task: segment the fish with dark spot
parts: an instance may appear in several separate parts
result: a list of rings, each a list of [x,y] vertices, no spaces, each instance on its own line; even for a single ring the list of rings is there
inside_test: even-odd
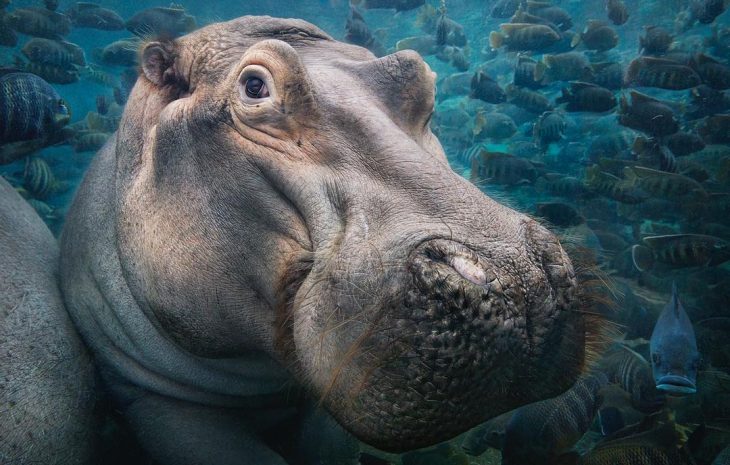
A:
[[[582,82],[572,82],[569,88],[562,88],[562,96],[556,99],[556,105],[565,104],[566,111],[575,112],[579,112],[583,111],[590,112],[606,112],[611,110],[616,106],[617,102],[613,92],[594,84]]]
[[[696,381],[700,362],[700,355],[698,351],[695,334],[690,320],[678,297],[677,287],[675,282],[672,287],[672,297],[660,315],[654,328],[650,341],[650,350],[652,367],[657,389],[675,395],[694,394],[697,389]]]

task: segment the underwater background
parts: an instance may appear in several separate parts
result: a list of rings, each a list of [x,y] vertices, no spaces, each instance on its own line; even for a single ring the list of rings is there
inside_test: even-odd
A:
[[[32,204],[56,236],[60,233],[66,211],[92,157],[118,126],[125,99],[136,77],[136,52],[143,38],[180,35],[208,24],[245,15],[296,17],[312,22],[336,39],[367,47],[378,56],[404,49],[416,49],[438,75],[432,129],[439,138],[453,169],[479,186],[487,195],[534,217],[556,232],[573,257],[599,277],[609,297],[615,338],[592,370],[563,395],[507,413],[448,443],[398,457],[366,448],[361,463],[446,464],[730,464],[730,92],[730,14],[723,0],[554,0],[550,2],[511,0],[356,0],[186,1],[172,6],[153,1],[100,1],[96,4],[65,1],[0,0],[0,174]]]

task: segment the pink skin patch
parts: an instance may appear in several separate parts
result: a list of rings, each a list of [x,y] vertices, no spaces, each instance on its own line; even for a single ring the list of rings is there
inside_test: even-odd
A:
[[[449,265],[455,270],[464,278],[477,285],[483,286],[487,284],[485,271],[472,261],[464,257],[457,256],[450,258]]]

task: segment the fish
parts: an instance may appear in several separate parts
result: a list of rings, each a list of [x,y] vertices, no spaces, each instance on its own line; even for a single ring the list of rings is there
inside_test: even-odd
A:
[[[681,395],[692,394],[697,391],[696,379],[700,364],[700,356],[693,327],[691,322],[679,298],[676,283],[673,283],[671,298],[658,318],[650,339],[650,353],[653,373],[657,389],[673,395]]]
[[[18,44],[18,39],[17,35],[13,29],[9,25],[6,20],[7,14],[5,11],[0,9],[0,46],[9,47],[14,47]]]
[[[505,92],[498,84],[495,80],[488,76],[485,72],[480,70],[474,74],[471,83],[471,90],[469,96],[489,103],[496,104],[501,103],[506,101],[506,96]]]
[[[535,212],[536,216],[541,217],[545,219],[552,224],[559,227],[565,228],[573,226],[577,226],[584,223],[585,219],[574,206],[561,202],[541,202],[536,204],[536,208]]]
[[[617,101],[612,91],[591,83],[581,82],[572,82],[569,88],[562,88],[562,96],[556,99],[556,105],[566,104],[565,110],[571,112],[578,112],[582,111],[593,112],[606,112],[611,110],[617,105]]]
[[[536,1],[526,0],[527,13],[540,17],[549,21],[556,26],[562,31],[565,31],[571,28],[573,24],[571,16],[566,10],[549,2]]]
[[[588,189],[582,181],[576,177],[563,175],[559,173],[544,173],[536,182],[536,188],[547,192],[552,195],[565,197],[573,199],[583,196],[588,192]]]
[[[606,5],[606,10],[608,18],[612,21],[613,24],[618,26],[624,24],[628,21],[629,17],[628,9],[625,4],[622,0],[607,0]]]
[[[698,119],[730,110],[730,97],[720,91],[703,84],[695,87],[690,90],[690,96],[692,103],[692,109],[687,113],[687,117],[691,119]]]
[[[652,136],[658,137],[671,135],[679,130],[679,123],[673,110],[666,104],[658,100],[636,91],[629,91],[630,100],[623,94],[620,100],[619,115],[619,123],[624,126],[644,132]]]
[[[605,408],[601,408],[597,413],[598,422],[602,436],[608,436],[618,431],[626,426],[621,411],[616,407],[610,406]]]
[[[397,11],[406,11],[414,9],[424,5],[426,0],[352,0],[349,2],[353,5],[357,5],[365,9],[394,9]]]
[[[599,63],[592,63],[593,75],[589,80],[592,83],[611,90],[621,89],[623,87],[624,73],[623,67],[620,63],[614,62],[603,62]]]
[[[457,73],[451,74],[440,80],[437,85],[437,96],[440,102],[448,98],[458,96],[465,96],[470,94],[471,90],[471,84],[474,74],[467,72]]]
[[[660,198],[674,199],[692,195],[701,198],[707,198],[707,193],[702,186],[696,181],[688,177],[678,173],[672,173],[639,166],[624,168],[624,176],[628,183],[634,184],[650,194]]]
[[[668,59],[642,56],[634,59],[629,65],[627,69],[624,83],[626,87],[634,86],[653,87],[671,90],[682,90],[691,88],[700,84],[702,80],[698,73],[690,67]]]
[[[611,346],[597,363],[596,370],[600,371],[608,378],[609,382],[618,385],[624,391],[629,394],[631,405],[637,410],[646,414],[658,411],[666,403],[663,394],[657,390],[650,363],[640,354],[623,344],[616,343]]]
[[[53,194],[66,188],[65,184],[61,182],[56,178],[48,164],[42,158],[36,157],[26,158],[25,168],[23,174],[23,185],[28,194],[34,198],[40,200],[46,199]]]
[[[640,53],[643,53],[651,55],[660,55],[665,53],[668,51],[674,40],[674,36],[665,28],[658,26],[645,26],[644,35],[639,37],[640,49]]]
[[[118,66],[129,67],[137,65],[137,61],[138,51],[140,44],[139,40],[135,39],[123,39],[111,43],[102,48],[97,48],[92,51],[92,58],[102,65],[111,66]]]
[[[64,67],[51,64],[33,62],[31,61],[24,65],[24,71],[34,74],[51,83],[58,84],[71,84],[79,81],[80,75],[76,67]]]
[[[650,139],[643,136],[638,135],[632,147],[632,151],[636,156],[637,160],[642,166],[666,172],[673,173],[677,172],[677,162],[673,152],[654,137]]]
[[[643,237],[641,244],[637,244],[632,247],[632,256],[635,267],[640,271],[651,270],[658,264],[671,268],[698,267],[716,266],[730,260],[730,242],[717,237],[699,234],[671,234],[669,235]]]
[[[514,69],[513,78],[513,84],[518,87],[526,87],[535,90],[544,87],[544,84],[539,80],[535,80],[535,69],[537,65],[537,61],[527,56],[519,56]]]
[[[583,44],[585,48],[601,52],[610,50],[617,46],[619,41],[619,37],[615,30],[609,25],[603,21],[595,20],[589,20],[587,25],[581,33],[574,36],[570,46],[575,47],[579,44]]]
[[[702,24],[711,24],[718,16],[724,12],[728,5],[726,1],[722,0],[690,0],[689,9],[691,13],[691,17]]]
[[[593,165],[586,170],[586,185],[592,191],[624,204],[638,204],[643,202],[649,198],[649,195],[639,187],[616,176],[601,170],[598,165]]]
[[[517,410],[506,425],[502,450],[502,465],[541,464],[549,464],[573,446],[588,429],[593,420],[601,400],[600,392],[608,383],[607,377],[598,371],[583,376],[567,391],[559,396],[524,406]]]
[[[472,181],[477,182],[484,181],[497,184],[508,185],[513,185],[533,182],[537,179],[538,171],[534,164],[527,160],[522,159],[506,153],[482,151],[480,155],[473,160],[471,168]]]
[[[70,121],[70,113],[69,108],[54,88],[41,78],[33,74],[20,72],[13,72],[0,76],[0,135],[0,145],[37,139],[45,140],[49,138]]]
[[[491,17],[494,18],[503,19],[512,17],[517,11],[519,7],[523,0],[497,0],[491,11]]]
[[[174,38],[186,33],[191,32],[197,28],[197,23],[195,17],[187,14],[183,8],[179,7],[154,7],[142,10],[131,17],[125,24],[126,29],[136,35],[144,38],[151,36],[165,38]]]
[[[345,26],[346,32],[345,37],[345,41],[367,48],[373,52],[377,56],[384,56],[386,52],[385,48],[379,40],[372,34],[363,17],[352,5]]]
[[[730,465],[730,445],[729,445],[721,451],[713,461],[711,465]]]
[[[521,108],[534,113],[541,114],[546,111],[551,110],[552,106],[549,100],[541,93],[512,85],[508,85],[505,89],[508,102]]]
[[[623,155],[630,149],[634,139],[633,133],[627,131],[619,130],[606,134],[599,134],[591,143],[587,151],[591,161],[596,162],[602,158],[623,158]]]
[[[721,63],[715,59],[702,53],[698,53],[693,55],[688,65],[699,74],[703,83],[715,89],[722,90],[730,88],[730,66]]]
[[[433,55],[437,52],[439,48],[433,35],[422,35],[420,36],[415,36],[407,37],[396,42],[395,49],[399,51],[410,49],[415,51],[424,56]]]
[[[473,133],[476,140],[482,140],[488,138],[497,141],[508,138],[515,134],[517,127],[512,119],[507,115],[495,112],[487,113],[483,112],[479,112],[475,118]]]
[[[401,464],[404,465],[469,465],[469,459],[462,450],[447,442],[443,443],[431,448],[407,452],[401,456]]]
[[[559,54],[547,54],[543,55],[542,60],[538,61],[535,67],[534,76],[534,80],[547,84],[556,81],[572,81],[576,80],[580,81],[589,80],[593,77],[593,70],[588,59],[583,53],[575,52],[568,52]]]
[[[109,31],[125,30],[125,22],[119,14],[110,9],[101,7],[99,4],[87,2],[75,2],[65,13],[70,19],[74,27],[79,28],[88,28]]]
[[[66,15],[43,8],[32,8],[19,8],[12,11],[5,16],[5,23],[17,32],[36,37],[40,37],[50,39],[59,39],[67,35],[71,32],[72,26],[71,21]]]
[[[77,45],[69,42],[39,38],[34,38],[25,43],[21,51],[25,57],[34,62],[53,65],[67,68],[73,65],[80,66],[86,66],[86,61],[83,49]]]
[[[73,150],[78,153],[83,152],[96,152],[105,144],[111,135],[110,133],[89,131],[81,131],[76,134],[72,141]]]
[[[437,22],[435,34],[435,39],[438,46],[450,45],[457,47],[463,47],[467,45],[467,39],[463,26],[452,19],[444,15],[439,15],[439,19]]]
[[[88,64],[85,68],[80,68],[80,74],[86,79],[93,82],[113,88],[120,86],[118,78],[114,75],[104,71],[96,67]]]
[[[506,23],[500,25],[500,31],[492,31],[489,36],[490,46],[494,49],[498,49],[504,46],[510,51],[541,51],[546,50],[561,39],[560,34],[548,26],[525,23]]]
[[[657,425],[648,430],[635,432],[638,428],[630,426],[615,433],[604,441],[600,443],[578,461],[578,465],[615,465],[619,464],[642,465],[689,465],[693,463],[685,449],[680,447],[680,437],[674,424],[670,422],[666,422]]]
[[[507,425],[517,410],[512,410],[496,417],[474,428],[467,433],[462,442],[461,447],[467,455],[476,456],[482,455],[488,448],[502,450],[505,433]]]
[[[56,11],[59,5],[59,4],[58,0],[44,0],[44,5],[48,10],[52,11]]]
[[[554,111],[547,111],[542,113],[535,123],[533,129],[533,136],[540,147],[545,148],[551,143],[559,141],[564,138],[564,133],[567,123],[561,113]]]
[[[700,151],[704,149],[706,145],[702,138],[697,134],[693,132],[688,132],[680,131],[674,134],[673,134],[666,138],[666,145],[676,157],[683,157]]]
[[[730,143],[730,115],[714,115],[704,119],[704,120],[697,130],[699,134],[707,144],[726,144]]]

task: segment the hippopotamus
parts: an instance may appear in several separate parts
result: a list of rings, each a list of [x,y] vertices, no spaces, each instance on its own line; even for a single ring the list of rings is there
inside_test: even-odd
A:
[[[306,21],[265,17],[246,17],[207,26],[178,39],[146,41],[140,49],[140,71],[117,132],[95,157],[69,211],[60,241],[59,282],[67,312],[93,357],[101,385],[151,458],[159,464],[260,464],[357,463],[359,442],[394,453],[443,442],[503,412],[566,391],[583,370],[586,348],[595,330],[582,311],[578,276],[558,239],[534,220],[494,201],[450,168],[441,145],[429,127],[434,108],[435,74],[415,51],[404,50],[378,59],[365,48],[339,42]]]

